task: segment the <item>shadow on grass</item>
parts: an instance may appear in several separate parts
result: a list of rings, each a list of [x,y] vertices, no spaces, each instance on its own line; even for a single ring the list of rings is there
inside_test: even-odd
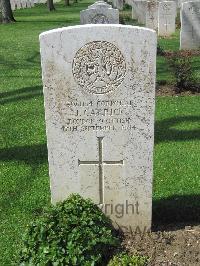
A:
[[[31,99],[31,98],[43,95],[42,92],[42,86],[37,86],[33,87],[29,87],[23,88],[17,90],[6,92],[0,93],[0,104],[4,104],[13,102],[17,102],[18,101]]]
[[[34,55],[32,55],[28,58],[26,60],[27,62],[35,64],[36,63],[38,63],[39,65],[40,61],[40,53],[37,51],[36,51],[32,54]]]
[[[200,223],[200,195],[184,195],[182,196],[178,195],[174,195],[168,198],[156,200],[153,201],[153,230],[155,230],[161,226],[163,226],[164,230],[170,229],[168,225],[175,228],[181,228],[187,225],[197,224]],[[36,144],[38,145],[26,146],[20,146],[11,148],[1,149],[0,152],[0,160],[5,161],[14,161],[23,162],[31,166],[34,172],[41,163],[47,163],[47,148],[46,144]]]
[[[200,195],[175,195],[165,199],[155,200],[153,202],[153,228],[155,229],[160,226],[164,226],[169,225],[173,228],[173,227],[177,228],[175,229],[182,228],[188,225],[200,224]]]
[[[47,164],[47,148],[46,144],[37,144],[39,145],[25,146],[21,146],[10,148],[0,150],[0,161],[8,162],[9,161],[27,164],[30,168],[29,174],[24,174],[19,177],[14,177],[14,181],[15,185],[14,187],[12,186],[8,189],[1,195],[0,204],[2,209],[6,210],[5,212],[11,208],[18,205],[21,198],[24,193],[30,193],[33,183],[38,177],[38,170],[41,164]],[[30,210],[36,215],[38,211],[38,209],[34,210]],[[6,175],[2,178],[7,179],[10,177]],[[9,182],[8,180],[4,182]]]
[[[0,149],[0,160],[5,161],[20,161],[30,165],[31,166],[42,164],[42,163],[47,162],[47,145],[45,144],[34,144],[36,145],[28,146],[19,146],[10,148]]]
[[[180,130],[173,128],[181,123],[194,122],[198,122],[200,125],[200,116],[185,116],[181,117],[175,117],[156,122],[155,127],[155,143],[173,141],[187,141],[191,140],[200,139],[200,129],[188,130]]]

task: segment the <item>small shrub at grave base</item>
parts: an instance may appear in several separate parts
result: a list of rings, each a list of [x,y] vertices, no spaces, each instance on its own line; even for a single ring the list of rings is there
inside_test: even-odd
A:
[[[130,5],[126,4],[124,4],[123,10],[132,10],[132,7]]]
[[[176,29],[180,29],[181,27],[180,14],[180,12],[177,13],[176,22]]]
[[[69,266],[76,265],[84,266],[95,265],[104,265],[109,259],[112,253],[112,249],[119,246],[120,244],[119,240],[115,237],[115,232],[112,226],[110,219],[106,217],[98,207],[89,199],[85,200],[81,196],[74,194],[63,202],[51,207],[45,211],[43,215],[29,225],[25,233],[23,241],[23,248],[20,254],[20,265],[71,265]]]
[[[193,56],[198,56],[200,55],[200,51],[181,51],[171,52],[167,51],[169,52],[165,52],[165,56],[167,59],[171,68],[172,68],[175,78],[176,85],[177,91],[178,92],[186,91],[187,90],[195,92],[200,92],[200,86],[199,81],[195,79],[193,70],[192,65]]]
[[[128,15],[127,17],[121,12],[120,11],[119,18],[119,23],[123,25],[126,24],[125,21],[126,18],[128,18]]]
[[[146,257],[141,256],[137,255],[129,255],[126,253],[121,253],[117,255],[116,255],[112,258],[108,264],[108,266],[130,266],[128,265],[135,266],[146,266],[148,263],[148,258]]]
[[[160,45],[159,43],[157,46],[157,55],[163,56],[164,54],[165,56],[165,51],[164,50]]]

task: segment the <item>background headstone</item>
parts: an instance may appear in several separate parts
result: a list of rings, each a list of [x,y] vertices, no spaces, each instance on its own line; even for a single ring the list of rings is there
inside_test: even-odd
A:
[[[111,5],[108,4],[103,1],[99,1],[94,4],[88,7],[89,8],[80,12],[80,20],[81,24],[119,24],[119,13],[118,9],[113,9]]]
[[[31,7],[34,7],[35,3],[34,4],[34,0],[31,0]]]
[[[22,7],[21,0],[16,0],[16,5],[17,9],[21,9]]]
[[[92,25],[87,25],[63,28],[49,31],[40,35],[42,66],[45,103],[45,112],[48,152],[49,167],[51,183],[51,195],[53,203],[63,200],[72,193],[78,193],[84,197],[88,197],[101,207],[104,212],[111,217],[114,223],[124,227],[128,230],[133,229],[137,226],[148,229],[151,225],[153,157],[155,73],[156,57],[156,33],[152,30],[139,27],[116,25]]]
[[[142,24],[145,24],[146,20],[147,4],[147,2],[145,1],[135,1],[135,5],[134,5],[137,16],[138,22]]]
[[[17,9],[16,8],[16,5],[15,0],[10,0],[11,8],[13,10]]]
[[[123,0],[112,0],[113,7],[119,9],[119,10],[123,10],[123,4],[124,4]]]
[[[164,1],[159,3],[158,18],[158,35],[161,36],[169,36],[175,32],[175,27],[176,27],[175,23],[176,15],[176,3],[172,1]]]
[[[149,28],[153,29],[157,31],[158,29],[158,2],[156,1],[147,1],[146,19],[146,27]]]
[[[138,18],[138,16],[136,12],[136,5],[133,1],[131,5],[132,7],[132,19],[133,19],[137,20]]]
[[[190,1],[192,2],[186,2],[182,4],[181,15],[181,24],[180,43],[180,48],[183,49],[200,49],[200,2],[194,1]]]
[[[22,8],[26,8],[26,0],[21,0],[21,4]]]

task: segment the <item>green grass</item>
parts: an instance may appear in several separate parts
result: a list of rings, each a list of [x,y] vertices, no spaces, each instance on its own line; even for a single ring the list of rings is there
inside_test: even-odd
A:
[[[86,8],[92,1],[83,0],[66,8],[62,4],[56,4],[57,11],[49,13],[44,5],[39,5],[31,9],[17,10],[14,15],[18,22],[10,25],[0,25],[0,64],[1,114],[1,149],[0,154],[1,158],[0,197],[0,266],[9,266],[13,264],[13,255],[20,247],[22,234],[27,223],[40,213],[41,208],[50,204],[50,196],[44,115],[38,35],[42,32],[50,29],[79,23],[79,11]],[[156,103],[156,121],[154,175],[154,223],[166,219],[170,221],[186,221],[192,220],[197,221],[198,217],[200,184],[199,180],[200,157],[199,100],[198,96],[183,97],[158,97]],[[158,79],[170,79],[172,75],[162,57],[158,59]],[[178,35],[173,39],[160,40],[163,46],[177,49]],[[196,61],[196,69],[199,70],[199,61]]]

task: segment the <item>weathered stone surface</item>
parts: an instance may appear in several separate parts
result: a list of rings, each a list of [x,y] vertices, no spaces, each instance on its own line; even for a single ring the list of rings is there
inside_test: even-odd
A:
[[[175,32],[175,27],[176,9],[176,3],[172,1],[164,1],[159,3],[158,18],[158,35],[161,36],[169,36]]]
[[[22,8],[26,8],[27,7],[26,2],[26,0],[21,0],[21,4]]]
[[[200,47],[200,2],[194,1],[190,1],[192,2],[186,2],[182,4],[181,15],[181,24],[180,43],[180,48],[183,49],[199,49]]]
[[[135,1],[134,8],[135,6],[135,11],[137,15],[138,22],[142,24],[145,24],[146,20],[147,3],[146,1],[145,1]]]
[[[21,4],[21,0],[16,0],[16,7],[17,9],[21,9],[22,5]]]
[[[123,10],[123,2],[124,4],[123,0],[112,0],[113,7],[119,9],[119,10]]]
[[[154,102],[155,80],[156,50],[156,31],[140,27],[116,25],[84,25],[53,30],[40,35],[42,66],[45,103],[45,111],[49,167],[51,183],[51,195],[53,203],[63,200],[72,193],[79,193],[84,197],[88,197],[101,207],[104,212],[111,217],[115,225],[125,226],[124,230],[134,229],[138,226],[142,228],[151,226],[152,182],[154,123]]]
[[[108,4],[103,1],[99,1],[94,4],[88,7],[89,8],[80,12],[80,18],[81,24],[119,24],[119,13],[118,9],[113,9],[111,5]]]
[[[136,6],[134,2],[131,4],[132,8],[132,19],[133,19],[137,20],[138,18],[138,16],[136,12]]]
[[[156,1],[147,1],[146,19],[146,27],[152,29],[156,30],[157,32],[158,28],[158,2]]]
[[[10,0],[11,8],[13,10],[17,9],[16,8],[16,5],[15,0]]]

